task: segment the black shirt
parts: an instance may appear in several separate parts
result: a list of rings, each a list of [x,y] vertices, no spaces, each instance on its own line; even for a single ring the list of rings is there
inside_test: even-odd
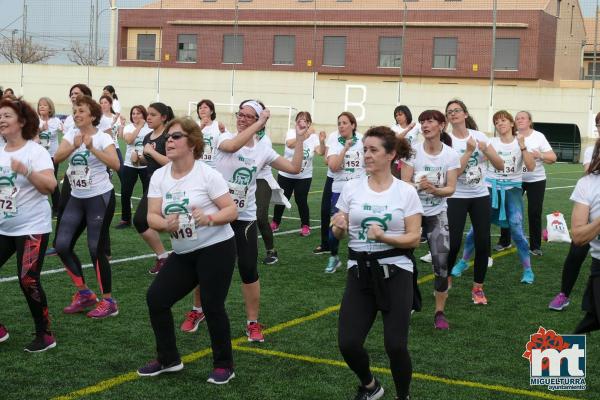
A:
[[[151,139],[151,135],[155,132],[151,132],[145,136],[143,140],[143,145],[149,144],[159,153],[166,156],[166,140],[164,132],[159,137],[155,139]],[[146,172],[149,179],[154,172],[163,166],[151,157],[151,156],[144,153],[147,164]]]

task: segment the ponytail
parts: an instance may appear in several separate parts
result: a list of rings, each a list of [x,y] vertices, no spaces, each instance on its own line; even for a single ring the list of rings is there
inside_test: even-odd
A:
[[[442,131],[440,135],[440,141],[450,147],[452,147],[452,140],[450,136],[446,131]]]

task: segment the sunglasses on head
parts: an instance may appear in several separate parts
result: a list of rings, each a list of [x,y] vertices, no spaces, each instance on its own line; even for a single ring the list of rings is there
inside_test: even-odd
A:
[[[165,134],[166,140],[170,139],[170,138],[174,140],[178,140],[184,137],[188,137],[189,135],[182,133],[184,132],[177,131],[175,132],[173,132]]]

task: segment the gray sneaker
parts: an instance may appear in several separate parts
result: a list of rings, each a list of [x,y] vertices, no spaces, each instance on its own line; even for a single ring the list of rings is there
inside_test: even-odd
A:
[[[277,263],[278,261],[278,255],[276,250],[269,250],[266,252],[266,256],[264,260],[263,259],[263,263],[267,265],[271,265]]]
[[[497,243],[493,248],[494,251],[498,252],[509,249],[512,247],[512,244],[508,244],[507,246],[501,245],[503,244]]]
[[[542,256],[543,254],[542,250],[540,249],[533,249],[529,251],[530,254],[534,256]]]

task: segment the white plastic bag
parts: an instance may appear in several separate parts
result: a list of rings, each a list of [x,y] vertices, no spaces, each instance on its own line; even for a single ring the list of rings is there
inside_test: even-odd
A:
[[[564,217],[562,213],[556,211],[552,213],[547,215],[547,232],[548,242],[560,242],[571,243],[571,241],[567,225]]]

